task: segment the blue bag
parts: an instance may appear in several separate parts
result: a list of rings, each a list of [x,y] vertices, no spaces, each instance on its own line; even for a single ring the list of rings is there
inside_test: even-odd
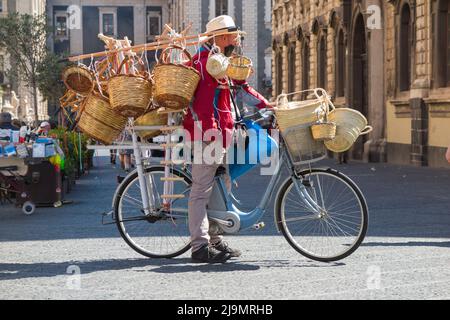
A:
[[[248,140],[245,147],[245,157],[242,150],[239,151],[236,145],[232,146],[233,150],[230,150],[228,154],[229,171],[232,181],[242,176],[259,164],[260,164],[262,159],[269,158],[274,152],[278,150],[278,143],[268,134],[266,130],[261,131],[262,127],[256,123],[246,119],[245,124],[247,128]],[[264,134],[260,133],[264,132]]]

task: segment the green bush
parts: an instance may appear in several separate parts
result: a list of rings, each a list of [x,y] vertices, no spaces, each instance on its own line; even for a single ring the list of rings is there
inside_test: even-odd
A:
[[[85,164],[85,160],[92,156],[94,152],[87,150],[87,146],[89,138],[85,135],[74,131],[69,131],[65,128],[59,127],[50,131],[50,136],[58,139],[60,146],[64,152],[65,158],[65,162],[64,175],[72,175],[78,172],[81,174],[79,171],[80,167],[80,151],[81,153],[81,163]],[[80,150],[80,146],[79,137],[81,137],[81,152]]]

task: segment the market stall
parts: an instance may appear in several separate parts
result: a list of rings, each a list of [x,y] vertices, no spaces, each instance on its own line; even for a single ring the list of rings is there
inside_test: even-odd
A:
[[[35,210],[36,206],[53,206],[57,207],[61,205],[63,196],[62,189],[62,180],[61,169],[64,169],[64,155],[57,141],[51,138],[34,136],[28,131],[24,130],[0,129],[0,186],[1,194],[4,199],[14,203],[18,207],[22,207],[22,211],[26,214],[32,214]]]

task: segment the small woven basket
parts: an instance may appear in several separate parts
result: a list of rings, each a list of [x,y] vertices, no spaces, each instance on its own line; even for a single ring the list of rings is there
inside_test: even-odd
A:
[[[110,78],[108,85],[108,91],[112,109],[117,113],[125,117],[133,117],[137,118],[146,112],[151,104],[152,94],[152,82],[140,76],[120,74]]]
[[[229,61],[229,65],[227,69],[227,76],[232,79],[235,80],[242,80],[240,81],[246,80],[249,78],[252,72],[252,62],[250,58],[243,56],[239,56],[235,57],[231,57]]]
[[[135,126],[160,126],[167,125],[168,121],[168,114],[158,114],[157,110],[153,110],[140,117],[134,122]],[[137,131],[138,135],[145,140],[155,137],[161,134],[162,132],[158,130],[151,130],[147,131]]]
[[[315,140],[320,141],[328,141],[334,139],[336,134],[336,129],[337,127],[335,123],[327,122],[323,123],[317,123],[312,125],[311,128],[312,135]]]
[[[323,116],[319,116],[319,121],[311,126],[311,130],[313,138],[318,141],[329,141],[335,138],[337,125],[333,122],[329,122],[328,117],[330,108],[330,104],[334,111],[334,107],[331,102],[325,99],[324,104],[325,109],[325,113],[323,113]]]
[[[91,93],[86,99],[83,104],[80,111],[80,116],[78,124],[79,129],[89,136],[102,143],[111,144],[119,135],[124,128],[127,122],[127,118],[116,114],[112,109],[107,99],[95,93]]]
[[[174,110],[181,110],[187,107],[192,99],[197,88],[200,78],[199,72],[193,68],[180,64],[167,63],[165,60],[168,56],[168,50],[178,49],[183,51],[183,52],[192,63],[192,57],[186,50],[179,47],[172,46],[164,50],[161,56],[163,61],[158,63],[154,69],[153,73],[154,83],[154,101],[159,106]]]
[[[79,66],[70,66],[66,68],[63,72],[62,77],[65,84],[68,89],[82,96],[86,96],[93,90],[95,78],[93,74],[86,66],[81,65]]]

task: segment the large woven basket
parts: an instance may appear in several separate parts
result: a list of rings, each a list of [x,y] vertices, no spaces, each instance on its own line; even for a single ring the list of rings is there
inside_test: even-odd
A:
[[[168,121],[168,114],[158,114],[157,110],[152,110],[135,120],[135,126],[160,126],[167,125]],[[151,130],[147,131],[137,131],[138,135],[145,140],[155,137],[161,134],[162,132],[158,130]]]
[[[318,121],[321,113],[325,113],[326,111],[322,104],[319,100],[306,100],[308,101],[293,102],[289,102],[285,107],[287,108],[281,108],[277,109],[276,113],[276,117],[279,129],[282,133],[290,128],[295,127],[299,125],[309,124],[310,125]]]
[[[86,96],[93,90],[94,86],[95,78],[93,74],[86,66],[81,65],[79,66],[70,66],[66,68],[63,72],[62,77],[65,84],[68,89],[82,96]]]
[[[140,76],[119,74],[110,78],[108,85],[108,90],[111,106],[114,111],[125,117],[138,117],[146,112],[151,104],[152,94],[152,85],[150,81]]]
[[[236,80],[246,80],[250,77],[252,70],[252,62],[250,58],[243,56],[236,56],[238,57],[234,57],[230,58],[229,65],[227,70],[227,74],[229,78]]]
[[[178,49],[183,50],[183,52],[192,63],[192,57],[186,50],[178,47],[169,47],[161,55],[163,61],[158,63],[154,69],[154,102],[161,107],[163,107],[175,110],[180,110],[186,108],[189,104],[193,97],[196,89],[200,80],[200,75],[198,71],[191,67],[180,64],[166,63],[168,62],[163,60],[166,59],[168,50]]]
[[[336,135],[334,139],[325,142],[325,146],[331,151],[336,152],[344,152],[350,149],[357,140],[359,136],[369,134],[373,129],[368,123],[367,118],[359,112],[355,110],[347,108],[338,108],[332,111],[331,111],[328,117],[330,121],[336,123],[337,126]]]
[[[89,136],[102,143],[107,144],[111,144],[119,135],[125,127],[128,118],[116,114],[112,109],[107,99],[95,93],[91,93],[86,99],[83,105],[80,118],[78,124],[78,128]]]

